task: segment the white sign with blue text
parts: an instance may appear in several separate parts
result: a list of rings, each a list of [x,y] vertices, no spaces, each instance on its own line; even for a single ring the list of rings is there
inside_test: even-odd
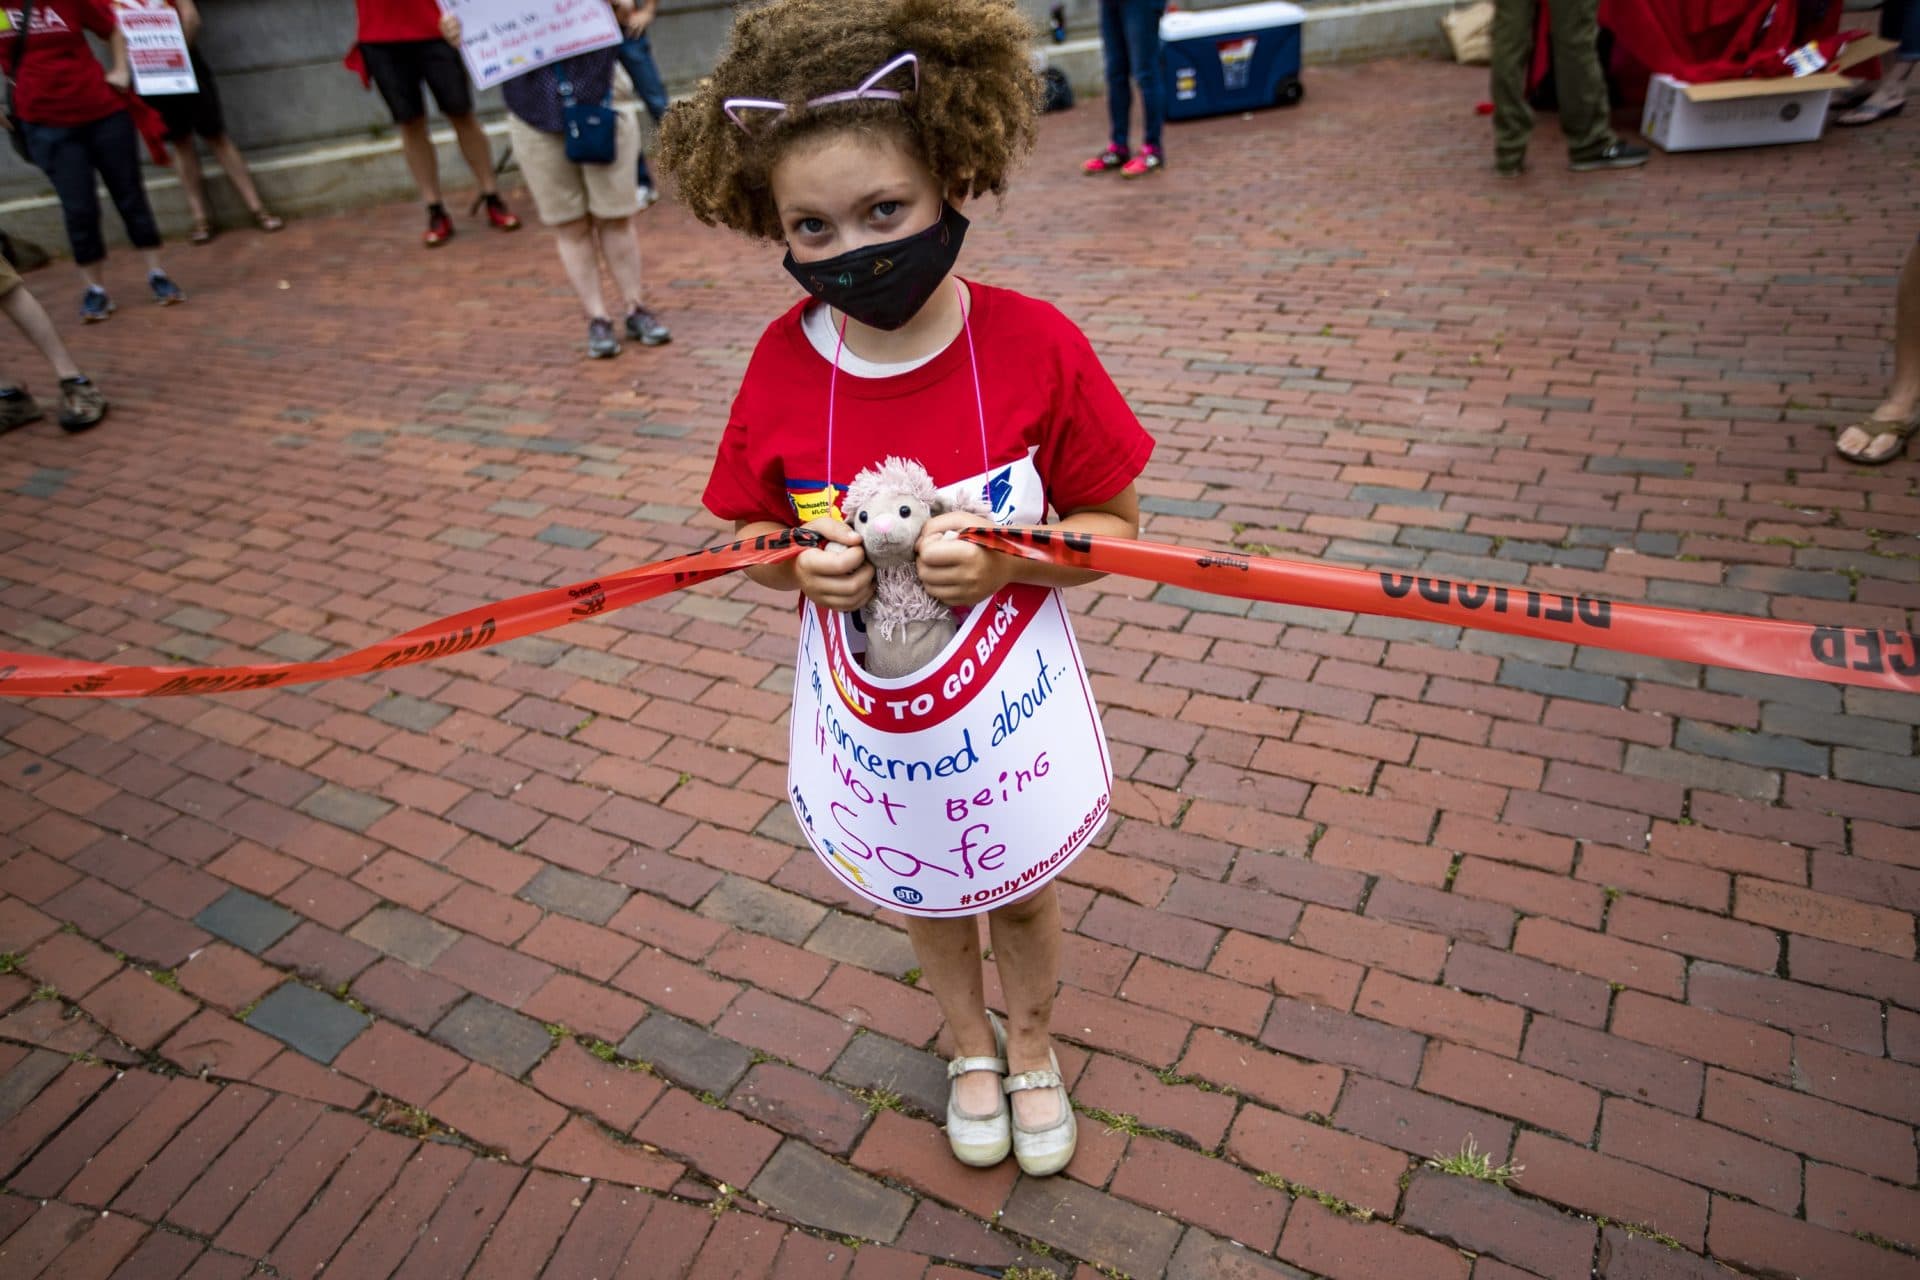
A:
[[[441,10],[461,21],[461,50],[476,88],[485,89],[549,63],[619,43],[623,37],[611,8],[604,0],[438,0]]]

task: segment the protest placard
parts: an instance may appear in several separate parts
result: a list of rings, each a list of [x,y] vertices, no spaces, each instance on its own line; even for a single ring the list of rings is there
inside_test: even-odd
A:
[[[1057,591],[1024,584],[1006,589],[976,608],[945,651],[922,671],[892,680],[875,679],[859,667],[848,651],[845,617],[810,603],[804,607],[791,728],[788,787],[800,828],[827,868],[845,887],[871,902],[923,917],[974,914],[1026,897],[1061,872],[1104,825],[1111,798],[1111,761],[1081,658]]]
[[[619,43],[623,36],[606,0],[439,0],[442,11],[460,19],[462,54],[477,89],[487,88],[548,63]]]
[[[136,93],[143,97],[198,93],[199,88],[192,66],[187,42],[178,14],[171,6],[120,3],[115,5],[115,14],[125,40]]]

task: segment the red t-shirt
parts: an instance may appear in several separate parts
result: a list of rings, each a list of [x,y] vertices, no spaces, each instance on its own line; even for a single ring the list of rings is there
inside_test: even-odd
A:
[[[358,19],[357,41],[361,43],[406,42],[441,38],[441,12],[435,0],[356,0]]]
[[[834,501],[857,472],[893,454],[917,459],[941,488],[967,482],[1002,524],[1041,522],[1046,507],[1067,512],[1111,499],[1140,473],[1155,446],[1075,325],[1051,305],[1015,292],[967,282],[973,304],[969,320],[987,436],[984,458],[972,362],[965,333],[924,366],[881,379],[838,374],[834,406],[832,476],[828,475],[827,406],[831,363],[818,352],[801,329],[805,298],[768,327],[754,351],[725,429],[703,501],[721,519],[800,523],[824,513],[829,479]]]
[[[33,9],[33,26],[23,53],[19,46],[18,28],[22,18],[21,6],[12,2],[6,5],[10,28],[0,34],[0,68],[11,68],[17,55],[21,56],[15,83],[15,110],[22,121],[48,126],[73,127],[95,122],[128,108],[128,99],[106,82],[105,70],[87,42],[85,33],[89,31],[102,38],[109,37],[117,26],[111,9],[103,0],[38,0]]]

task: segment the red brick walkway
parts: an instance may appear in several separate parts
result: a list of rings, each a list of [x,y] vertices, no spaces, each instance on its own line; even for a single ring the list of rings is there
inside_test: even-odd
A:
[[[1306,1275],[1643,1280],[1723,1274],[1918,1277],[1920,700],[1110,581],[1076,594],[1118,764],[1117,823],[1065,876],[1070,933],[1057,1027],[1084,1121],[1079,1159],[1056,1181],[963,1170],[944,1153],[935,1007],[894,924],[844,901],[796,843],[780,794],[792,620],[775,597],[739,581],[389,677],[220,699],[0,704],[0,1270],[7,1276],[620,1276]],[[1166,176],[1128,188],[1070,172],[1101,131],[1096,109],[1049,120],[1030,176],[969,243],[972,272],[1054,298],[1086,329],[1162,443],[1142,484],[1153,537],[1689,606],[1896,628],[1920,611],[1920,461],[1868,473],[1835,464],[1825,426],[1869,406],[1883,378],[1893,273],[1915,231],[1913,118],[1781,151],[1661,158],[1639,173],[1571,179],[1547,134],[1523,182],[1488,176],[1480,71],[1390,64],[1315,73],[1300,111],[1178,128]],[[717,531],[696,500],[729,395],[759,326],[792,295],[775,262],[662,207],[645,216],[652,284],[676,343],[591,365],[549,244],[477,231],[428,256],[400,206],[171,252],[193,304],[166,314],[136,304],[132,262],[116,258],[120,316],[72,337],[117,402],[105,428],[75,441],[44,425],[0,440],[0,643],[113,661],[240,662],[334,652],[458,608],[701,545]],[[1519,1174],[1504,1185],[1433,1168],[1469,1143]],[[73,292],[58,268],[32,283],[66,317]]]

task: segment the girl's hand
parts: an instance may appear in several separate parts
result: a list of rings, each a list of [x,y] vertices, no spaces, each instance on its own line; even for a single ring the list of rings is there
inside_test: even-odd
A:
[[[858,534],[846,523],[832,516],[809,521],[804,527],[820,534],[834,545],[803,550],[794,561],[798,587],[807,598],[829,609],[848,613],[863,606],[872,598],[874,574]]]
[[[446,14],[441,18],[440,29],[443,39],[450,44],[457,46],[461,43],[462,29],[461,21],[456,15]]]
[[[946,536],[951,531],[978,526],[985,522],[966,512],[948,512],[932,517],[922,531],[916,547],[919,580],[936,600],[953,607],[968,607],[981,602],[1013,580],[1014,560],[977,544]]]

